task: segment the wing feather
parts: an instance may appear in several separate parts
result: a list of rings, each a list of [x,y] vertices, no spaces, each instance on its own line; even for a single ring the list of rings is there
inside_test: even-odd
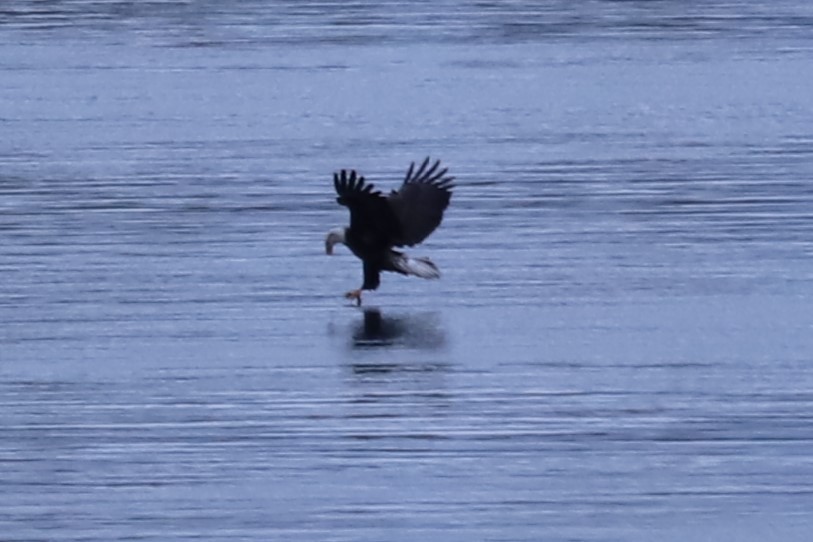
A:
[[[357,236],[391,245],[396,238],[400,237],[400,225],[389,204],[387,198],[362,176],[354,170],[342,170],[334,175],[334,185],[337,195],[337,202],[342,205],[348,207],[350,214],[350,228]]]
[[[420,243],[434,231],[440,224],[451,197],[454,177],[447,176],[448,168],[440,169],[440,160],[435,161],[430,167],[430,160],[428,156],[416,170],[414,161],[410,166],[400,189],[392,192],[386,200],[389,204],[400,225],[401,234],[395,244],[399,246],[406,245],[410,246]]]

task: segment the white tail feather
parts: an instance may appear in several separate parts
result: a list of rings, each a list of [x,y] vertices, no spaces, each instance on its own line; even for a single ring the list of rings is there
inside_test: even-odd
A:
[[[413,258],[404,254],[392,259],[395,267],[404,273],[426,279],[436,279],[440,278],[440,272],[436,265],[428,258]]]

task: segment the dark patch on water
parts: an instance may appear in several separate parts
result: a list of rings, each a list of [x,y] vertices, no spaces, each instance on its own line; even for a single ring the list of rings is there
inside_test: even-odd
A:
[[[428,349],[433,350],[443,348],[445,342],[445,336],[440,325],[438,315],[432,313],[396,316],[384,316],[380,308],[368,307],[362,310],[363,316],[362,321],[354,328],[352,342],[354,348],[371,348],[392,347],[416,349]]]

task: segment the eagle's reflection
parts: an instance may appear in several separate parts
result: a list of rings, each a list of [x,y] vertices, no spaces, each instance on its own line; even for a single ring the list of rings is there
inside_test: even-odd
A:
[[[371,307],[363,308],[363,319],[354,326],[352,337],[353,348],[360,349],[365,349],[385,347],[397,347],[432,350],[442,348],[445,343],[445,336],[439,324],[437,315],[429,313],[395,316],[384,316],[379,308]]]

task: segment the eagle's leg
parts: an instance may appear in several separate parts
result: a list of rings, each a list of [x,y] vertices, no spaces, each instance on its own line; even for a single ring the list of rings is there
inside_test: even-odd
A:
[[[361,298],[362,290],[360,289],[355,289],[357,290],[352,290],[346,293],[345,296],[346,298],[351,300],[355,300],[357,306],[361,306]]]

